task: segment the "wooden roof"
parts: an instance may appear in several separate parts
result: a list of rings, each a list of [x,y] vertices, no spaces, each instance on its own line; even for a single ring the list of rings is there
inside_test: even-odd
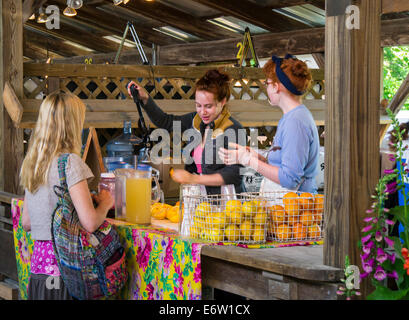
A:
[[[120,44],[108,37],[121,38],[128,21],[132,21],[146,53],[151,61],[152,44],[160,48],[160,64],[183,64],[234,60],[238,50],[235,44],[242,40],[244,27],[250,26],[259,59],[288,50],[295,54],[324,52],[325,0],[156,0],[152,1],[140,0],[131,0],[126,4],[114,5],[112,0],[83,0],[83,6],[77,10],[77,16],[67,17],[61,14],[67,5],[65,0],[25,0],[23,7],[24,35],[24,51],[25,61],[34,60],[43,60],[49,57],[57,61],[69,63],[66,58],[80,56],[83,62],[82,57],[101,54],[102,60],[95,59],[94,63],[107,61],[111,62]],[[400,25],[395,29],[401,32],[388,37],[388,44],[409,44],[407,36],[402,40],[400,33],[408,33],[409,25],[408,12],[400,12],[402,8],[385,8],[384,20],[400,21]],[[44,10],[52,4],[60,9],[60,29],[48,29],[45,24],[27,19],[34,12],[37,17],[40,10]],[[135,63],[142,62],[135,47],[124,46],[122,51],[126,59],[125,63]],[[304,42],[293,40],[297,35],[304,38]],[[133,38],[128,31],[129,44],[133,46]],[[173,31],[185,33],[183,35],[170,35]],[[273,43],[280,48],[274,52]]]

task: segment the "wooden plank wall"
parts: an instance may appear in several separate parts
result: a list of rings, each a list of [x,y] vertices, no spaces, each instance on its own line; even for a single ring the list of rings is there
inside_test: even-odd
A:
[[[357,243],[360,237],[366,210],[370,207],[372,193],[379,177],[379,153],[379,125],[380,77],[380,52],[381,0],[358,0],[356,1],[327,1],[326,46],[325,69],[327,110],[326,120],[325,155],[326,170],[325,181],[325,210],[326,222],[324,248],[324,264],[343,268],[345,255],[349,255],[352,264],[361,265]],[[347,2],[360,6],[360,29],[347,30],[345,22],[345,11]]]

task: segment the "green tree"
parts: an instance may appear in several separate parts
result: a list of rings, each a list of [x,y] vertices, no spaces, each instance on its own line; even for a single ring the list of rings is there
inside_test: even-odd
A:
[[[396,93],[402,82],[406,77],[409,72],[409,46],[401,46],[399,47],[385,47],[384,50],[383,78],[384,91],[383,98],[387,99],[390,101]],[[401,110],[409,110],[409,98],[403,106]]]

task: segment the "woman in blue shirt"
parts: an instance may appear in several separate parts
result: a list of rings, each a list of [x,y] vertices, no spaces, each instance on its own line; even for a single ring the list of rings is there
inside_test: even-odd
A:
[[[244,147],[234,144],[229,144],[229,150],[223,148],[219,149],[219,155],[223,160],[225,164],[239,163],[245,166],[250,166],[265,177],[262,183],[262,191],[269,191],[287,189],[305,192],[315,193],[318,189],[314,178],[318,173],[319,147],[319,140],[318,131],[311,113],[302,103],[302,96],[311,84],[312,78],[310,71],[305,63],[290,55],[286,55],[284,59],[274,56],[266,64],[263,69],[266,75],[266,84],[269,103],[273,106],[277,106],[283,111],[283,115],[279,122],[274,140],[266,158],[262,157],[258,152],[248,147]]]

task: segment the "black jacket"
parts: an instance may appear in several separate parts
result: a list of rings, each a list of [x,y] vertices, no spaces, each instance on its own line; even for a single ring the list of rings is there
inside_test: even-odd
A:
[[[225,107],[218,119],[210,124],[211,130],[207,136],[204,146],[202,156],[202,174],[209,174],[220,173],[226,185],[233,184],[237,193],[243,192],[242,177],[240,173],[241,165],[224,165],[218,155],[218,149],[221,147],[228,148],[228,142],[232,142],[245,145],[247,139],[245,130],[238,121],[232,118],[226,107]],[[185,168],[188,172],[197,173],[197,168],[195,162],[186,163],[186,157],[192,154],[193,149],[201,142],[205,127],[199,116],[194,112],[182,115],[167,114],[158,107],[151,97],[143,107],[154,125],[170,132],[173,132],[173,125],[175,121],[180,121],[182,136],[185,131],[190,129],[191,137],[183,152],[185,163]],[[206,186],[207,194],[220,194],[220,187],[210,186]]]

